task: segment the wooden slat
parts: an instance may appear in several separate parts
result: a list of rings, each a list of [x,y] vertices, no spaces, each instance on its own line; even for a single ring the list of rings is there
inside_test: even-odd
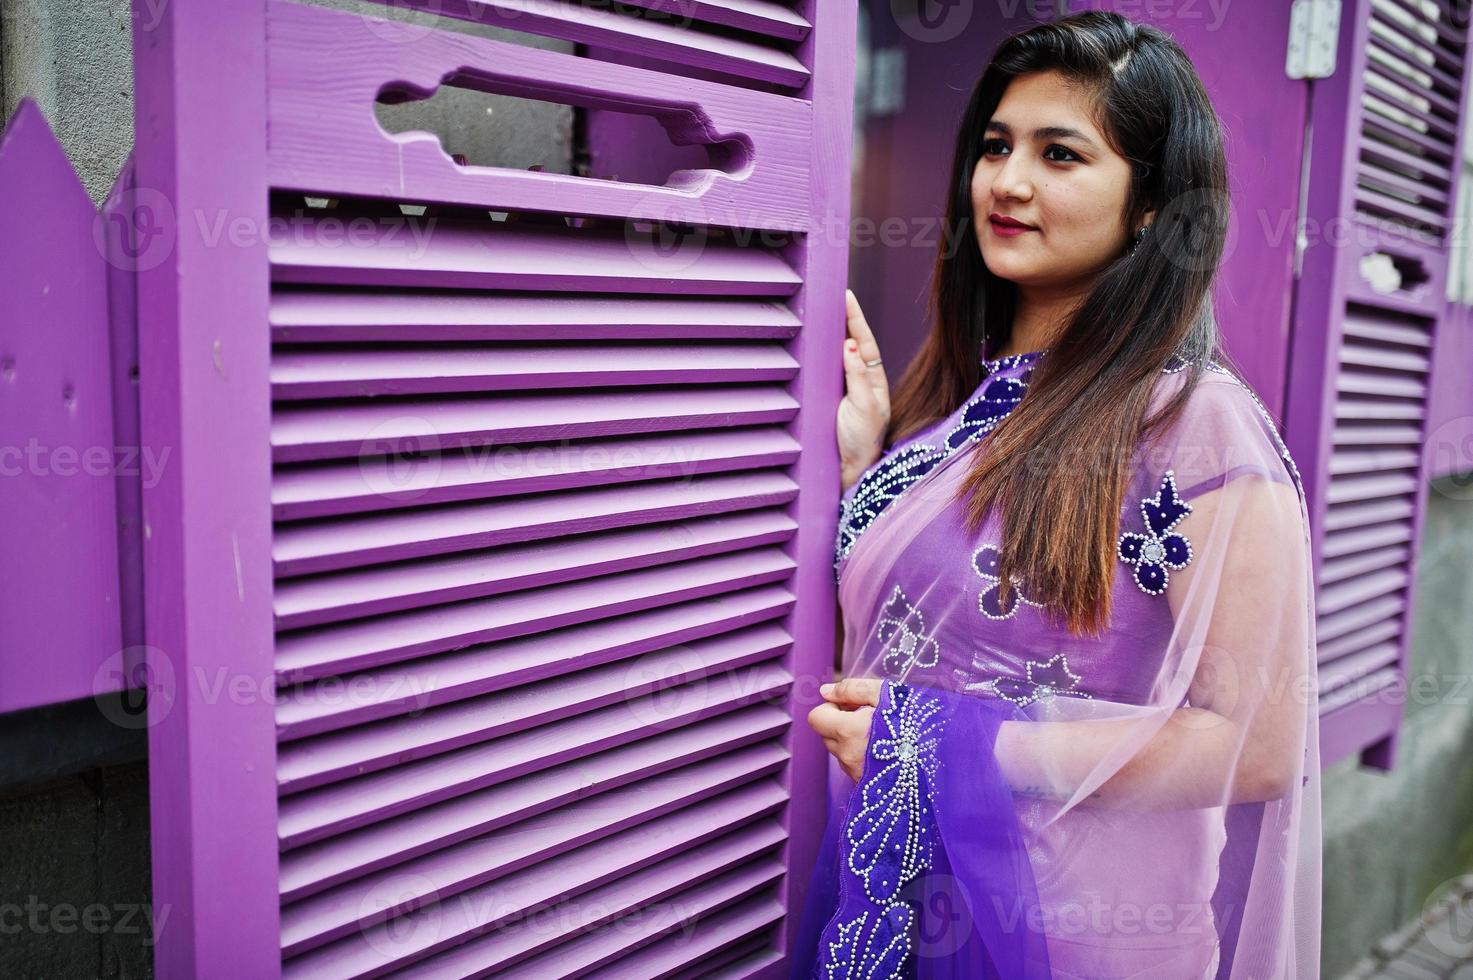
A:
[[[1322,563],[1319,580],[1321,587],[1372,572],[1405,563],[1410,553],[1410,548],[1404,545],[1367,551],[1337,559],[1327,559]]]
[[[764,725],[754,726],[745,714],[735,713],[605,750],[501,783],[438,800],[432,806],[401,813],[324,840],[317,841],[286,852],[281,859],[281,888],[284,901],[294,901],[351,879],[504,828],[593,795],[639,784],[686,765],[730,753],[755,752],[770,761],[784,754],[775,742],[749,749],[762,735],[784,727],[769,717]]]
[[[625,5],[670,14],[678,18],[719,25],[750,33],[760,34],[780,41],[795,42],[803,40],[811,30],[809,22],[789,6],[775,0],[624,0]]]
[[[381,400],[337,405],[287,405],[274,411],[271,428],[273,457],[280,463],[433,449],[611,436],[792,421],[799,405],[782,385],[750,386],[585,394],[564,392],[466,396],[432,399]]]
[[[739,796],[730,791],[759,780],[785,767],[789,753],[778,745],[769,743],[742,749],[571,803],[494,832],[462,841],[398,866],[390,866],[285,906],[282,911],[282,944],[285,955],[294,955],[416,908],[431,898],[440,900],[572,850],[695,803],[723,795],[735,809]],[[387,894],[396,898],[392,904],[378,904],[374,896]]]
[[[1326,617],[1360,604],[1388,595],[1400,595],[1410,580],[1410,573],[1404,568],[1392,568],[1371,574],[1360,576],[1348,581],[1323,586],[1319,589],[1316,605],[1317,612]]]
[[[756,551],[694,559],[681,565],[632,570],[593,581],[579,581],[549,586],[531,593],[515,593],[279,635],[276,664],[279,681],[289,683],[350,672],[461,648],[468,645],[513,637],[780,581],[793,572],[793,559],[779,546]]]
[[[327,733],[296,741],[282,741],[277,758],[277,780],[282,795],[299,792],[514,733],[535,723],[536,713],[485,714],[480,698],[524,684],[643,655],[681,643],[698,645],[705,638],[768,623],[792,610],[793,594],[777,586],[766,587],[484,646],[362,676],[354,694],[314,710],[297,699],[287,700],[278,721],[289,737],[299,729]],[[407,714],[416,714],[412,726],[382,721]]]
[[[1364,603],[1350,606],[1336,613],[1319,615],[1316,625],[1317,643],[1326,643],[1369,625],[1403,615],[1405,611],[1404,597],[1391,593]]]
[[[1344,634],[1331,641],[1318,645],[1317,654],[1319,663],[1323,663],[1364,650],[1384,641],[1398,639],[1401,633],[1401,619],[1384,619],[1360,629]]]
[[[664,250],[647,236],[596,228],[572,229],[492,221],[442,220],[422,230],[422,239],[416,242],[395,223],[375,224],[347,238],[328,220],[333,216],[295,215],[278,218],[286,227],[269,247],[274,281],[341,286],[597,291],[619,293],[683,293],[691,295],[746,297],[793,295],[801,283],[800,277],[775,251],[719,241],[693,241],[688,249],[671,246]]]
[[[787,833],[773,821],[753,822],[776,811],[786,800],[776,785],[765,783],[737,799],[738,807],[699,804],[606,839],[598,849],[562,855],[488,885],[470,890],[448,902],[411,913],[418,928],[406,928],[402,918],[367,928],[363,934],[287,961],[286,977],[355,976],[413,962],[481,935],[492,933],[474,949],[497,969],[567,938],[565,930],[544,928],[550,920],[585,922],[583,916],[557,914],[555,905],[572,899],[604,920],[620,914],[618,904],[609,900],[615,886],[627,892],[632,884],[660,897],[676,882],[719,875],[784,842]],[[524,918],[535,913],[541,929],[528,928]],[[452,959],[464,963],[470,950],[461,950]]]
[[[1392,544],[1403,544],[1411,541],[1411,527],[1405,520],[1390,523],[1370,525],[1329,532],[1324,536],[1322,544],[1322,556],[1326,560],[1364,550]]]
[[[529,542],[467,554],[449,555],[279,582],[273,596],[273,610],[280,629],[297,629],[555,585],[783,543],[795,536],[798,525],[779,508],[766,509],[576,535],[551,541]]]
[[[792,54],[744,39],[708,34],[660,21],[623,16],[599,6],[550,0],[376,0],[394,6],[423,7],[444,15],[621,51],[681,66],[697,67],[741,78],[798,88],[807,80],[808,72]],[[727,19],[739,18],[738,27],[761,23],[795,41],[808,31],[808,23],[788,10],[786,17],[778,4],[741,0],[693,0],[705,15],[689,13],[709,21],[713,12],[726,7]],[[686,0],[673,0],[675,13],[687,14]]]
[[[638,483],[444,505],[439,507],[349,516],[336,520],[279,525],[273,544],[273,563],[278,578],[506,545],[560,536],[700,517],[785,504],[795,498],[799,489],[789,476],[774,468],[753,471]]]
[[[563,346],[479,346],[471,348],[409,350],[361,345],[348,349],[279,350],[271,359],[272,398],[290,400],[479,391],[483,392],[627,386],[745,383],[793,379],[799,365],[782,346],[746,344],[613,345],[583,344]]]
[[[697,886],[682,894],[680,902],[665,903],[635,918],[627,928],[610,927],[564,944],[519,966],[530,975],[564,976],[585,975],[611,977],[656,977],[687,962],[697,962],[704,953],[768,927],[783,917],[783,906],[764,887],[778,880],[772,869],[758,865]],[[663,942],[653,942],[661,936],[671,937]],[[718,911],[729,906],[725,916]]]
[[[562,295],[459,292],[384,292],[327,287],[296,289],[281,287],[273,292],[271,318],[272,341],[301,343],[352,342],[536,341],[541,342],[675,339],[688,340],[789,340],[798,334],[800,320],[785,303],[756,299],[691,296],[583,295],[574,302]]]
[[[789,464],[796,460],[801,447],[789,434],[776,426],[653,434],[601,439],[596,442],[501,448],[479,448],[424,457],[374,456],[302,467],[278,467],[273,475],[272,502],[275,519],[282,521],[523,494],[536,494],[675,477],[685,478]],[[339,554],[373,554],[373,542],[361,542],[359,546],[323,544],[334,536],[326,524],[315,532],[277,529],[288,538],[275,560],[289,570],[300,560],[310,572],[313,561],[337,547]]]
[[[283,850],[291,850],[557,765],[658,733],[679,729],[694,739],[720,716],[723,735],[733,745],[775,736],[787,728],[791,720],[781,707],[753,702],[780,696],[789,680],[771,669],[743,674],[742,680],[721,677],[660,699],[646,699],[638,689],[630,689],[626,703],[607,697],[610,704],[589,710],[582,704],[566,720],[551,719],[549,728],[531,729],[418,762],[404,764],[315,791],[284,797],[279,834]],[[650,719],[658,711],[659,725],[651,730]],[[701,681],[693,672],[680,677]],[[751,690],[739,686],[751,681]],[[743,661],[733,660],[735,670]]]

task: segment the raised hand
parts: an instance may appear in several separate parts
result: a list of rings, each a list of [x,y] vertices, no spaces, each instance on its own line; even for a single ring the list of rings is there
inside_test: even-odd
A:
[[[846,392],[837,411],[837,441],[841,459],[841,483],[846,490],[866,468],[882,455],[884,439],[890,416],[890,398],[888,382],[877,343],[852,290],[845,289],[847,334],[843,354]]]

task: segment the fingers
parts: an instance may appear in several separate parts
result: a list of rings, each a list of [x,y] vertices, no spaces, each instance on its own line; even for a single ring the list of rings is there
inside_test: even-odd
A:
[[[861,365],[867,365],[880,359],[881,353],[878,343],[854,293],[846,288],[846,324],[848,339],[855,341]],[[888,392],[888,383],[883,362],[872,367],[865,367],[870,383],[877,388]]]
[[[814,707],[808,715],[808,723],[821,738],[843,741],[857,736],[866,741],[874,708],[863,704],[852,710],[847,710],[834,703],[825,702]]]
[[[856,342],[851,339],[846,341],[843,352],[843,366],[845,374],[846,395],[857,408],[879,420],[884,420],[887,401],[881,399],[880,394],[876,389],[871,376],[874,369],[867,368]]]
[[[836,683],[822,685],[819,690],[821,695],[830,703],[835,705],[868,706],[878,706],[882,681],[877,678],[850,678],[842,679]]]

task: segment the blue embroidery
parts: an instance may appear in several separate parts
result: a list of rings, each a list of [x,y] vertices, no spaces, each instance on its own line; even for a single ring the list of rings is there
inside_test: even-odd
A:
[[[1011,588],[1004,598],[999,572],[1000,550],[996,545],[986,544],[973,551],[972,564],[975,572],[988,585],[978,596],[978,609],[987,617],[997,620],[1004,620],[1012,617],[1016,611],[1020,602],[1040,608],[1042,604],[1027,596],[1024,584],[1016,577],[1011,578]]]
[[[868,911],[847,922],[837,925],[837,939],[827,944],[827,962],[823,962],[823,976],[829,980],[841,978],[897,978],[903,976],[912,950],[913,911],[907,903],[898,903],[880,910],[874,917],[874,923],[865,928],[872,914]]]
[[[939,445],[916,443],[897,451],[861,476],[854,493],[841,504],[834,566],[836,571],[851,551],[856,540],[890,504],[952,453],[989,432],[1009,414],[1026,393],[1027,382],[1021,378],[998,377],[985,384],[979,394],[961,407],[957,424],[948,431]]]
[[[1117,552],[1121,560],[1134,565],[1134,579],[1144,593],[1155,595],[1165,593],[1169,578],[1168,569],[1182,569],[1192,560],[1191,543],[1180,533],[1168,532],[1193,509],[1178,497],[1173,471],[1168,469],[1156,494],[1141,499],[1141,511],[1146,529],[1145,534],[1128,531],[1121,534],[1117,544]]]
[[[906,970],[915,946],[911,928],[915,913],[901,893],[904,887],[933,865],[935,832],[932,790],[938,764],[936,753],[943,726],[942,703],[908,685],[886,681],[890,700],[875,713],[888,736],[872,737],[858,807],[845,826],[846,868],[853,876],[841,885],[839,906],[820,939],[820,975],[830,979],[898,977]]]
[[[1092,696],[1085,692],[1076,690],[1081,678],[1070,670],[1065,655],[1061,653],[1044,662],[1028,660],[1025,667],[1027,680],[1013,677],[997,677],[966,685],[968,690],[984,691],[1006,699],[1022,708],[1036,702],[1048,700],[1058,694],[1088,698]]]
[[[939,646],[936,639],[927,633],[923,613],[909,603],[899,585],[895,585],[879,617],[876,628],[876,638],[886,651],[882,663],[887,674],[901,678],[913,667],[933,668],[939,662]]]

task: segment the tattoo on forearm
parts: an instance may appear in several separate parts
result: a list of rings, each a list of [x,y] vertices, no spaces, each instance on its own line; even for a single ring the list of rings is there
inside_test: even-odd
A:
[[[1054,800],[1068,800],[1072,794],[1063,793],[1050,787],[1039,785],[1030,785],[1022,787],[1013,787],[1013,793],[1018,796]],[[1098,790],[1086,796],[1090,799],[1099,799],[1103,796]]]

